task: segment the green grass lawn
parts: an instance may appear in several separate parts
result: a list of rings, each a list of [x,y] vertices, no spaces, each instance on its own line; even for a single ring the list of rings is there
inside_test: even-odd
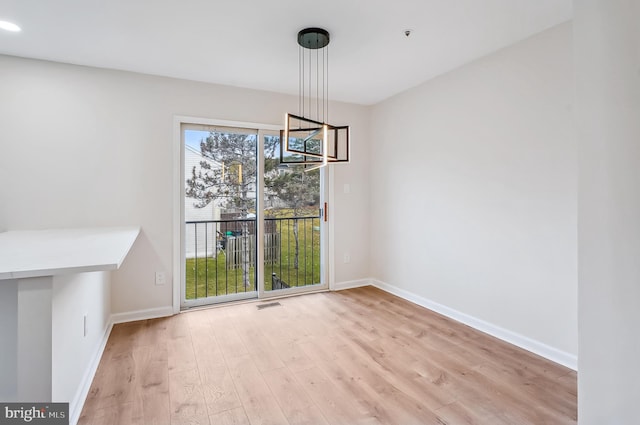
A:
[[[315,284],[320,282],[320,218],[299,220],[299,261],[298,268],[294,268],[295,250],[294,226],[291,220],[277,222],[276,230],[280,235],[280,260],[272,264],[268,263],[264,265],[265,290],[269,291],[272,287],[272,272],[292,287]],[[227,270],[225,252],[220,250],[216,258],[186,259],[186,300],[206,297],[249,292],[255,290],[255,267],[251,266],[249,270],[249,287],[245,287],[243,280],[243,273],[241,268]]]

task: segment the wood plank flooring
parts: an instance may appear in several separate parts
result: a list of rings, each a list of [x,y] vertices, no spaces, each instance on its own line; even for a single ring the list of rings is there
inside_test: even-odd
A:
[[[188,312],[168,318],[136,322],[114,326],[78,424],[240,425],[419,424],[450,425],[510,425],[577,424],[576,373],[568,369],[372,287],[344,291],[313,294],[277,300],[281,305],[257,310],[257,302]]]

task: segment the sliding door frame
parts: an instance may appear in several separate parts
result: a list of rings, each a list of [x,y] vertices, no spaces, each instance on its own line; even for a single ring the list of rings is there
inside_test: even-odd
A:
[[[185,203],[184,168],[184,143],[182,125],[195,125],[258,129],[257,164],[257,197],[256,202],[257,240],[264,241],[264,199],[262,195],[264,190],[264,136],[265,132],[281,131],[282,126],[278,125],[213,119],[189,116],[175,115],[173,122],[173,194],[172,198],[173,210],[173,263],[172,284],[173,311],[176,315],[181,311],[182,299],[182,290],[184,286],[185,272],[185,224],[184,207]],[[321,285],[314,285],[312,289],[301,287],[275,291],[264,291],[264,249],[257,249],[256,275],[258,290],[258,299],[278,297],[293,295],[300,293],[326,290],[333,286],[334,274],[332,265],[333,251],[332,240],[333,228],[332,221],[330,220],[322,225],[321,242],[321,256],[324,260],[321,264]],[[321,193],[324,198],[321,202],[330,202],[332,198],[331,183],[333,179],[331,167],[325,167],[321,172]],[[326,213],[323,208],[321,221]]]

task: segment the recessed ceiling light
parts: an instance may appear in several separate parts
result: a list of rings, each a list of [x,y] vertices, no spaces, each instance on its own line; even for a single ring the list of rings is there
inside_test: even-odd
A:
[[[4,21],[0,20],[0,29],[1,29],[12,32],[20,32],[21,28],[17,25],[13,23],[6,21]]]

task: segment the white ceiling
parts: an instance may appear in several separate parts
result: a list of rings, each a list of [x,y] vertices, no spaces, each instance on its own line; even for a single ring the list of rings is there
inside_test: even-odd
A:
[[[10,20],[22,27],[22,33],[0,32],[0,53],[77,64],[116,69],[294,94],[298,94],[298,49],[296,35],[299,30],[311,26],[323,27],[330,32],[329,60],[330,98],[360,104],[372,104],[480,57],[570,19],[572,11],[571,0],[327,0],[321,2],[305,0],[0,0],[0,20]],[[414,30],[409,38],[404,36],[404,29]]]

